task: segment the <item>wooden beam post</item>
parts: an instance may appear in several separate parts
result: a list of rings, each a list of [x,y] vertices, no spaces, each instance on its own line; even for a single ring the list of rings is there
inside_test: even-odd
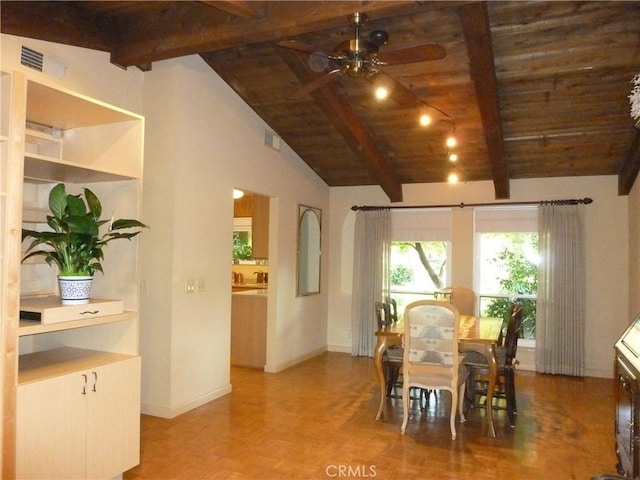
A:
[[[459,7],[459,12],[465,36],[470,63],[470,71],[476,90],[492,174],[496,199],[509,199],[510,195],[508,171],[504,155],[504,150],[502,129],[491,35],[486,2],[472,2]]]

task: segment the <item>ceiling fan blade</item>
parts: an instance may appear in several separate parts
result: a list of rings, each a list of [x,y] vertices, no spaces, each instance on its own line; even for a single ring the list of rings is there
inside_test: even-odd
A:
[[[377,54],[377,58],[388,65],[393,65],[413,63],[442,59],[446,57],[446,51],[441,45],[434,43],[424,45],[389,51],[381,51]]]
[[[398,81],[386,73],[380,72],[366,79],[375,86],[382,85],[388,88],[390,92],[389,97],[393,101],[400,106],[405,107],[416,107],[422,103],[412,90],[408,88]]]
[[[312,45],[300,41],[294,40],[284,40],[277,42],[277,45],[281,47],[305,53],[311,54],[324,55],[321,51],[321,49]]]
[[[341,74],[341,69],[334,69],[321,76],[318,77],[305,85],[295,93],[287,98],[291,100],[298,100],[314,91],[333,80],[336,75]]]

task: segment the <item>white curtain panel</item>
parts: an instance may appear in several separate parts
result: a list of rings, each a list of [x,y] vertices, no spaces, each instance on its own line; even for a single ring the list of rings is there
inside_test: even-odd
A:
[[[388,292],[389,286],[389,263],[391,236],[391,214],[389,209],[357,211],[356,216],[354,246],[354,268],[352,292],[352,356],[373,356],[376,342],[375,335],[377,324],[374,306],[376,301],[383,301]]]
[[[580,376],[584,376],[585,275],[582,232],[579,205],[544,205],[539,208],[539,252],[541,257],[539,266],[538,279],[536,330],[536,371],[544,373]]]

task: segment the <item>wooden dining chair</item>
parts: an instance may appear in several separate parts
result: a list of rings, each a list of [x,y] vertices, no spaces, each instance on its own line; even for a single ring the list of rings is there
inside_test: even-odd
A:
[[[423,300],[411,303],[406,307],[403,319],[404,323],[403,395],[403,420],[400,433],[405,433],[409,417],[410,389],[415,387],[425,390],[445,390],[451,393],[450,427],[452,439],[456,438],[455,418],[456,420],[456,405],[462,421],[464,421],[463,404],[466,375],[466,367],[460,363],[458,354],[459,312],[453,305],[439,301]]]
[[[393,323],[397,323],[398,319],[398,310],[397,301],[393,298],[388,296],[385,299],[385,303],[389,304],[391,320]]]
[[[383,361],[384,373],[386,381],[386,396],[392,396],[394,387],[398,386],[401,371],[403,362],[403,348],[399,345],[393,345],[386,350],[383,357]],[[392,305],[386,302],[375,302],[375,307],[378,329],[391,325],[397,322],[397,315],[394,317]]]
[[[506,408],[495,404],[490,407],[497,409],[506,409],[511,427],[515,427],[515,416],[517,412],[515,381],[515,370],[518,363],[516,356],[518,339],[520,335],[523,307],[517,304],[512,304],[508,318],[507,330],[504,340],[504,345],[496,346],[496,358],[498,366],[498,380],[494,393],[494,399],[504,399],[506,403]],[[479,407],[486,407],[486,404],[478,401],[478,397],[485,397],[485,403],[488,384],[489,368],[485,357],[467,355],[464,362],[469,372],[467,389],[468,393],[466,401],[468,405]]]

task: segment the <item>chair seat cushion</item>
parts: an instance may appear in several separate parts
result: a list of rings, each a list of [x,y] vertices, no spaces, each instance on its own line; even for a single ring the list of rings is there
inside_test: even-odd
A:
[[[477,352],[469,352],[465,354],[463,363],[469,367],[478,367],[480,368],[489,366],[484,356]],[[496,360],[498,366],[504,366],[506,362],[506,350],[504,346],[497,346],[496,349]]]
[[[402,361],[404,354],[404,350],[402,347],[398,346],[394,346],[394,347],[389,348],[385,351],[389,359],[392,360]]]

